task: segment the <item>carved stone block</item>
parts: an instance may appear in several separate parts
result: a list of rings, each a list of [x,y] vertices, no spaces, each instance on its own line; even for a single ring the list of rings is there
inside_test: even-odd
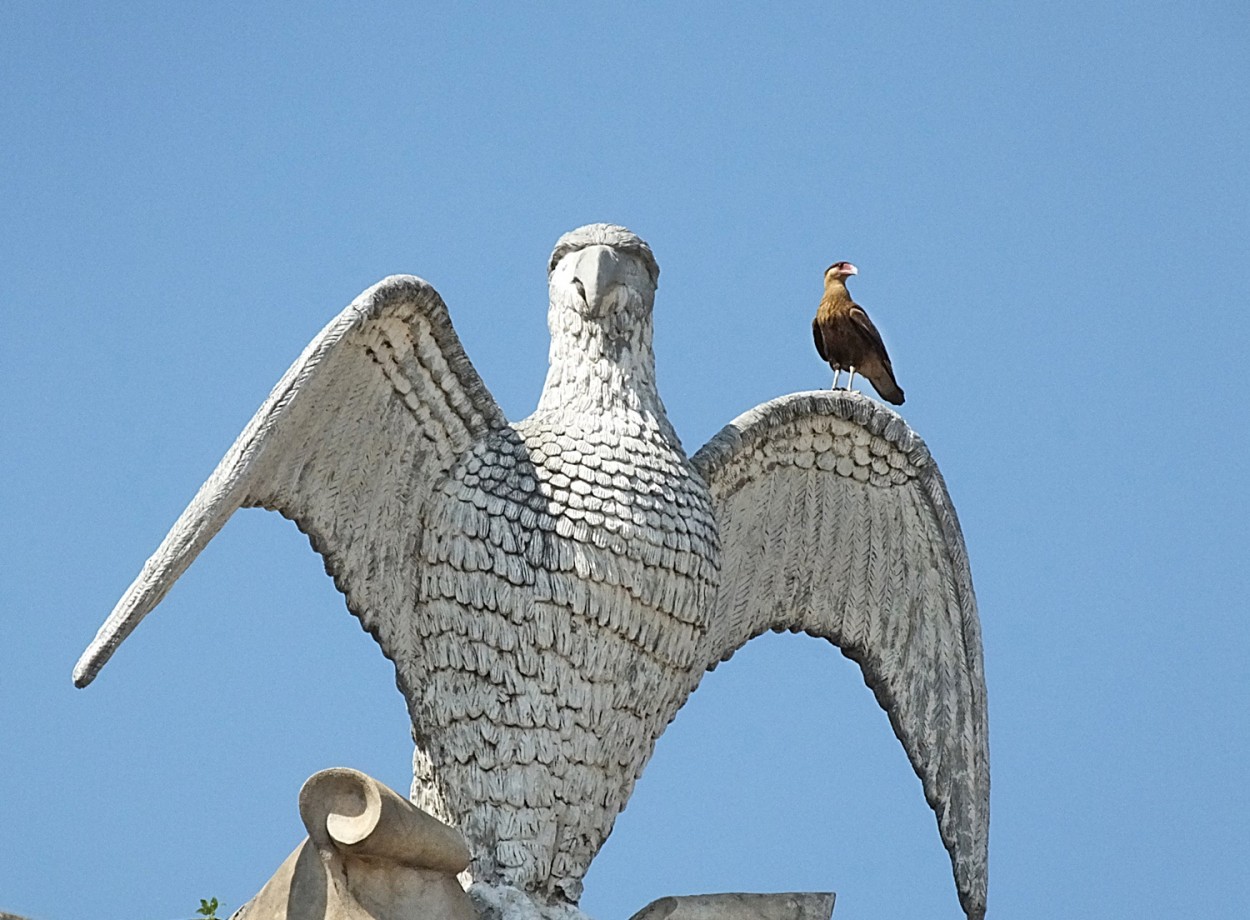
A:
[[[469,851],[458,833],[372,778],[352,769],[335,768],[313,775],[300,790],[298,808],[310,836],[297,847],[257,895],[234,914],[232,920],[452,920],[475,920],[474,907],[455,876],[469,865]]]

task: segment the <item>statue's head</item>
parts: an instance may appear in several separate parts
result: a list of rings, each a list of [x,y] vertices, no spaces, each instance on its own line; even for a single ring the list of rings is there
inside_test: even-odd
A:
[[[599,223],[584,226],[564,234],[557,242],[550,259],[548,273],[552,303],[569,307],[587,319],[600,320],[622,311],[635,316],[649,316],[657,285],[659,268],[648,244],[623,226]]]

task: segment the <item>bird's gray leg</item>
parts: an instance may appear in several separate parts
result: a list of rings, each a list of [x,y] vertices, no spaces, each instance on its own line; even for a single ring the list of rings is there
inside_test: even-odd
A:
[[[846,389],[850,392],[853,388],[853,383],[855,375],[855,369],[852,365],[849,370],[849,378]]]
[[[841,372],[840,368],[834,367],[834,374],[833,383],[831,389],[837,390],[838,380]]]

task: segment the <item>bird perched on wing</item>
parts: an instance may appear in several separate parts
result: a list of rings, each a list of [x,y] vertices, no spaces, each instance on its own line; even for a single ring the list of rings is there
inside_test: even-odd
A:
[[[435,288],[413,276],[394,276],[369,289],[326,327],[291,367],[127,591],[76,668],[75,681],[85,685],[239,507],[280,511],[307,533],[350,608],[392,662],[413,723],[415,803],[460,830],[471,849],[474,891],[483,900],[517,897],[532,909],[504,916],[569,920],[591,861],[604,843],[662,733],[706,671],[766,630],[806,632],[834,643],[859,664],[920,777],[951,858],[961,900],[971,920],[984,917],[989,795],[988,752],[979,624],[963,540],[940,474],[921,440],[892,412],[866,399],[825,391],[780,397],[737,418],[693,457],[687,456],[659,398],[652,344],[652,318],[659,268],[648,244],[623,227],[596,223],[561,236],[548,262],[550,367],[538,407],[528,418],[510,423],[469,361]]]
[[[822,359],[828,362],[834,371],[834,388],[843,369],[850,373],[847,389],[851,388],[856,372],[868,379],[883,398],[896,405],[904,403],[904,395],[895,378],[891,363],[880,334],[862,307],[855,303],[846,286],[846,278],[859,272],[850,262],[840,261],[830,266],[825,272],[823,297],[813,322],[813,330],[816,348]]]

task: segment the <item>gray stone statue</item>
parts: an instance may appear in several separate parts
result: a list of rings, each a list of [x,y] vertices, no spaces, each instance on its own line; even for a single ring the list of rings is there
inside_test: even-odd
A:
[[[588,866],[610,832],[658,738],[705,672],[766,629],[800,631],[826,638],[859,664],[921,779],[950,856],[961,901],[970,918],[985,912],[989,780],[985,698],[979,625],[964,543],[942,478],[923,443],[894,412],[855,392],[825,391],[780,397],[739,417],[689,459],[667,417],[653,375],[652,310],[659,269],[648,245],[623,227],[595,223],[562,236],[550,258],[550,371],[536,412],[510,424],[467,359],[438,293],[421,278],[394,275],[368,290],[323,330],[284,376],[113,611],[74,672],[83,687],[239,507],[277,510],[307,533],[350,608],[392,661],[414,725],[414,803],[459,829],[469,844],[475,883],[521,891],[539,907],[576,904]]]

